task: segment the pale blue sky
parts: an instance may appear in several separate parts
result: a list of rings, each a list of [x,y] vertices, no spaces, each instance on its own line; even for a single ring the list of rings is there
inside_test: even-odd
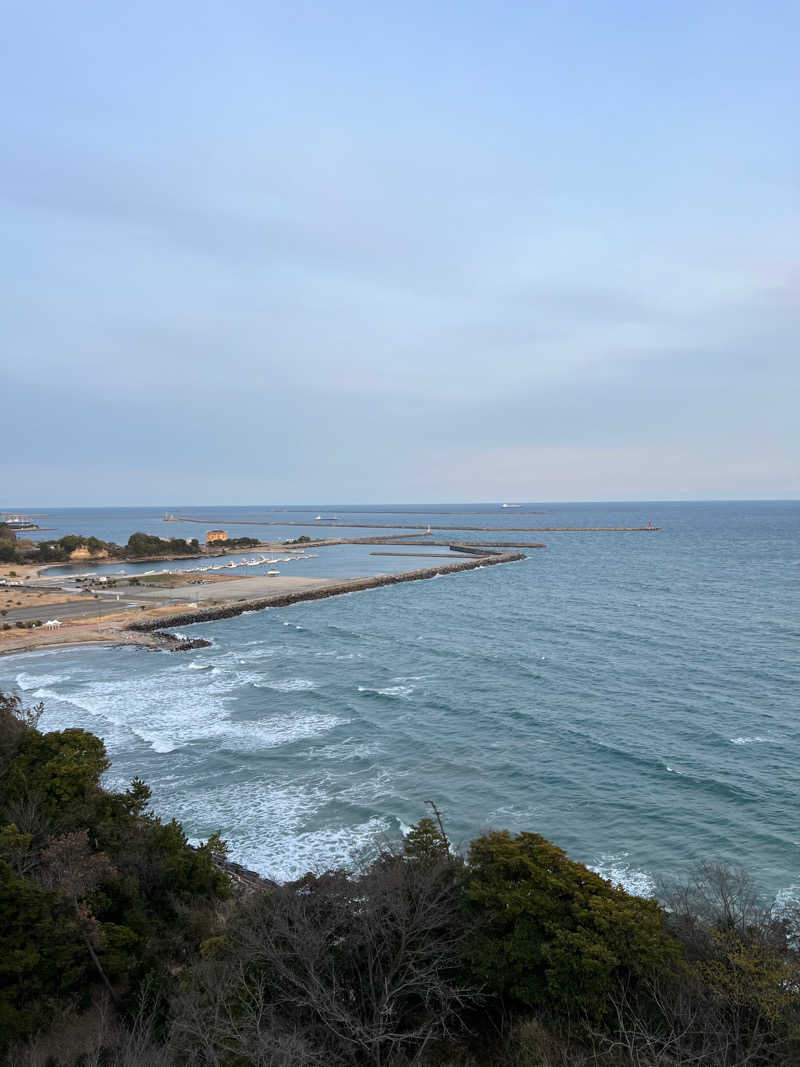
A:
[[[0,199],[4,425],[6,450],[0,507],[26,504],[195,503],[800,497],[800,153],[797,130],[800,9],[796,3],[337,3],[329,4],[12,2],[3,7]]]

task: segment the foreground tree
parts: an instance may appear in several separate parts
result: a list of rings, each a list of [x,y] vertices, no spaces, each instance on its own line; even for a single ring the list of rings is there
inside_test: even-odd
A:
[[[7,1041],[27,1037],[47,1020],[85,1006],[99,988],[112,1002],[134,997],[144,982],[169,982],[170,971],[198,954],[200,942],[215,930],[218,906],[228,895],[228,881],[213,862],[225,846],[216,836],[205,846],[192,849],[177,822],[164,823],[146,810],[150,793],[137,778],[126,793],[103,790],[101,778],[109,763],[102,740],[80,729],[41,733],[36,727],[43,708],[25,709],[17,696],[0,696],[0,1053]]]
[[[460,1029],[467,1006],[475,1001],[475,990],[465,981],[461,964],[467,928],[459,919],[464,865],[448,856],[428,857],[422,862],[385,854],[358,878],[336,871],[277,888],[250,904],[227,934],[225,943],[208,946],[213,956],[188,980],[175,1027],[179,1045],[205,1048],[209,1063],[225,1049],[241,1057],[241,1063],[333,1064],[388,1064],[402,1052],[407,1063],[417,1063],[431,1042]]]
[[[746,872],[707,862],[697,865],[686,884],[665,887],[661,893],[668,909],[669,927],[684,947],[685,963],[677,972],[656,972],[649,976],[637,998],[625,989],[610,992],[617,1012],[617,1045],[632,1054],[649,1054],[655,1062],[708,1064],[714,1067],[759,1067],[800,1064],[800,928],[796,907],[776,908],[765,903]]]
[[[634,897],[572,860],[560,849],[535,833],[521,833],[514,837],[505,831],[488,834],[474,841],[470,849],[467,894],[476,928],[470,951],[472,967],[488,988],[521,1004],[565,1016],[576,1014],[600,1020],[608,1013],[607,992],[640,979],[651,972],[670,970],[679,958],[678,944],[665,930],[665,915],[655,901]]]

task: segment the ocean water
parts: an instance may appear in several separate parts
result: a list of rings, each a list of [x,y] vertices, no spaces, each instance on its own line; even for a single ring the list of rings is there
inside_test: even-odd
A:
[[[0,688],[46,704],[43,729],[81,726],[104,737],[112,760],[109,782],[121,786],[138,774],[150,783],[157,812],[180,819],[192,840],[221,829],[239,862],[281,879],[343,863],[353,865],[426,813],[426,799],[438,802],[451,837],[464,845],[487,827],[536,830],[612,879],[644,894],[705,858],[746,866],[767,895],[784,896],[800,884],[800,502],[546,505],[547,516],[480,506],[397,509],[196,509],[199,517],[314,521],[316,513],[359,521],[482,525],[659,525],[659,533],[499,533],[512,540],[546,540],[548,546],[515,563],[187,627],[184,632],[210,639],[213,647],[184,654],[93,647],[0,658]],[[49,512],[45,523],[61,533],[81,531],[122,541],[134,530],[202,537],[204,525],[164,523],[156,508],[126,512]],[[294,538],[305,529],[241,525],[228,530]],[[358,574],[371,558],[388,571],[393,558],[370,557],[367,548],[342,560]],[[313,573],[326,574],[326,551],[321,549]]]

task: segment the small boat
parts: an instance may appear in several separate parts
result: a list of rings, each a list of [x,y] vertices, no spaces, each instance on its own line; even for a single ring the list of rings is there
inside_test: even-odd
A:
[[[279,576],[280,572],[277,570],[268,570],[267,572],[267,576]]]

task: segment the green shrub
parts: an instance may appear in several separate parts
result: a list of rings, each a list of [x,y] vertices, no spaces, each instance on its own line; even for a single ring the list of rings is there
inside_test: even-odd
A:
[[[0,1047],[7,1040],[26,1035],[46,1021],[50,1007],[60,998],[80,991],[84,986],[90,960],[81,941],[71,906],[54,892],[46,891],[15,875],[8,863],[0,861]]]
[[[27,1037],[51,1016],[87,999],[111,980],[122,995],[149,981],[167,981],[170,970],[199,955],[200,944],[214,934],[218,903],[229,894],[229,882],[213,862],[227,849],[219,835],[212,835],[205,847],[191,848],[178,822],[164,823],[149,811],[150,790],[137,778],[125,793],[109,792],[100,785],[109,763],[102,739],[78,728],[42,733],[35,727],[44,707],[24,708],[18,696],[0,696],[0,1054],[5,1041]],[[25,824],[14,819],[21,812]]]
[[[535,833],[521,833],[515,837],[506,831],[490,833],[474,841],[470,850],[467,896],[477,927],[469,955],[476,976],[490,989],[529,1007],[547,1008],[563,1015],[583,1013],[592,1017],[603,1016],[606,994],[621,981],[630,981],[653,970],[668,970],[679,956],[678,944],[664,931],[665,914],[655,901],[634,897],[572,860],[560,849]]]

